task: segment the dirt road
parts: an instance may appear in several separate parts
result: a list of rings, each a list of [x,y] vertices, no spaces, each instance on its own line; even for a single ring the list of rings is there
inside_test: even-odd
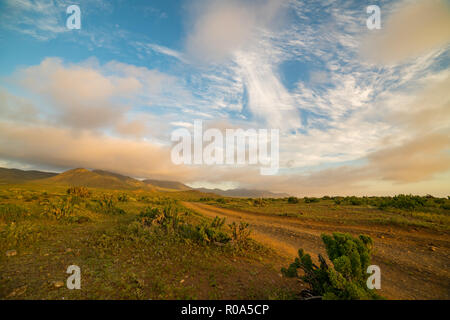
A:
[[[450,237],[445,233],[414,230],[409,231],[388,226],[349,226],[328,224],[320,222],[304,220],[300,218],[286,217],[225,209],[199,203],[183,202],[184,206],[211,218],[217,216],[227,218],[227,223],[244,221],[249,223],[252,230],[252,238],[274,249],[287,258],[291,259],[296,256],[299,247],[315,256],[319,253],[325,254],[325,250],[320,237],[321,233],[346,232],[355,235],[363,233],[371,236],[374,241],[374,250],[372,262],[381,268],[381,287],[380,294],[391,299],[450,299]]]

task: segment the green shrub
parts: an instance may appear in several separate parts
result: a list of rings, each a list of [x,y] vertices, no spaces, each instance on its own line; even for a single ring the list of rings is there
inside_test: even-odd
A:
[[[125,214],[124,210],[116,206],[116,202],[113,196],[111,195],[105,194],[98,200],[97,201],[97,210],[102,213],[106,214],[115,215]]]
[[[217,217],[209,224],[204,222],[198,225],[189,224],[184,222],[178,206],[172,205],[168,205],[161,209],[148,207],[143,210],[138,216],[143,226],[156,226],[167,232],[174,232],[184,239],[190,239],[196,242],[205,244],[212,243],[226,243],[231,240],[229,236],[221,230],[225,222],[225,218],[221,219]]]
[[[91,196],[91,192],[85,187],[81,186],[77,187],[71,187],[67,189],[67,194],[69,195],[78,197],[83,198],[87,198]]]
[[[297,197],[294,197],[292,196],[288,198],[288,203],[292,204],[296,204],[300,202],[299,201]]]
[[[67,218],[73,215],[74,211],[74,204],[71,200],[71,199],[66,198],[62,198],[60,199],[59,199],[55,202],[50,203],[46,210],[46,215],[50,217],[54,218],[58,220],[62,219]]]
[[[419,196],[399,194],[393,197],[358,197],[354,196],[344,197],[334,197],[333,199],[336,205],[363,205],[376,207],[382,210],[392,208],[410,211],[433,211],[436,209],[449,210],[450,206],[448,200],[444,198],[437,198],[430,195],[424,196]]]
[[[240,245],[246,244],[248,242],[251,231],[249,227],[249,223],[241,222],[238,224],[234,222],[228,226],[231,229],[232,235],[231,237],[233,241],[234,242]]]
[[[441,208],[445,210],[450,210],[450,203],[445,203],[441,205]]]
[[[258,199],[254,199],[252,200],[253,206],[262,207],[265,205],[265,202],[263,198],[256,198]]]
[[[207,244],[212,243],[219,243],[223,244],[228,243],[231,239],[228,235],[220,230],[225,220],[221,220],[216,217],[210,225],[203,223],[199,225],[195,226],[190,224],[185,224],[181,226],[181,235],[186,239],[190,239],[195,241],[199,243]]]
[[[31,222],[25,221],[26,222],[17,223],[13,222],[7,225],[0,234],[1,241],[0,246],[3,248],[13,248],[22,246],[26,246],[30,245],[43,238],[47,238],[49,234],[48,229]]]
[[[373,299],[382,298],[373,291],[367,288],[366,281],[368,277],[366,272],[367,268],[370,264],[370,255],[372,247],[372,241],[370,237],[365,235],[360,235],[357,239],[348,234],[335,233],[331,236],[323,234],[321,237],[325,245],[327,254],[333,266],[329,266],[321,255],[318,256],[320,264],[320,267],[312,262],[311,256],[300,249],[298,253],[298,258],[287,268],[282,268],[282,273],[288,277],[298,277],[304,281],[310,286],[310,290],[307,290],[303,293],[312,296],[320,296],[324,299],[343,299],[347,300],[362,299]],[[298,276],[298,269],[303,270],[304,275]]]
[[[319,202],[320,200],[319,198],[311,197],[304,197],[304,202],[307,203],[312,203]]]
[[[1,221],[5,223],[9,223],[15,221],[21,220],[26,217],[30,215],[25,208],[22,207],[15,204],[0,204],[0,221]]]
[[[125,193],[123,193],[119,195],[118,196],[117,198],[119,202],[125,202],[129,201],[129,196]]]
[[[148,226],[153,224],[153,220],[161,213],[160,210],[160,209],[152,207],[145,207],[143,211],[142,210],[138,216],[138,217],[143,225],[147,225]]]
[[[179,227],[182,222],[181,216],[179,214],[179,207],[172,204],[170,204],[161,209],[159,208],[146,207],[138,216],[138,217],[144,225],[151,225],[158,226],[167,231],[178,231]]]

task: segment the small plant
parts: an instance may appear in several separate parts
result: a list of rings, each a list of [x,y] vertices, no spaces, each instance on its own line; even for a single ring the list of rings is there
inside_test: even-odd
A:
[[[221,228],[225,223],[225,218],[220,219],[218,216],[216,216],[211,223],[210,227],[211,226],[213,228]]]
[[[181,230],[183,237],[194,240],[200,243],[208,243],[223,244],[228,243],[231,239],[227,234],[221,231],[222,226],[225,224],[225,218],[221,219],[217,215],[209,225],[205,223],[195,226],[190,224],[186,224],[182,225]]]
[[[70,200],[72,199],[63,198],[61,199],[60,199],[56,202],[50,203],[50,204],[46,211],[47,215],[51,217],[55,218],[58,220],[72,216],[74,212],[74,203]]]
[[[179,210],[177,206],[173,205],[167,205],[161,210],[157,209],[153,209],[153,212],[148,213],[149,217],[154,216],[151,219],[151,223],[154,225],[158,225],[167,231],[174,231],[178,230],[181,222],[181,218],[179,215]]]
[[[101,213],[114,215],[123,214],[125,213],[123,209],[116,207],[116,202],[113,196],[112,195],[104,194],[101,199],[97,200],[98,206],[97,208]]]
[[[240,245],[245,244],[248,242],[251,231],[249,227],[249,224],[244,222],[240,222],[238,225],[236,222],[234,222],[228,226],[231,229],[232,235],[231,237],[233,241],[234,242]]]
[[[258,199],[253,199],[253,206],[261,207],[264,206],[265,203],[263,198],[256,198]]]
[[[123,193],[119,195],[118,196],[117,198],[119,202],[125,202],[129,201],[129,196],[125,193]]]
[[[287,268],[280,269],[284,275],[288,277],[298,277],[310,285],[310,290],[306,290],[302,292],[302,296],[311,297],[319,296],[324,299],[342,299],[346,300],[363,299],[376,299],[381,298],[372,290],[368,289],[366,284],[367,276],[366,272],[367,268],[370,264],[370,255],[372,246],[372,242],[371,238],[365,235],[360,235],[357,239],[348,234],[335,233],[331,236],[323,234],[321,237],[325,245],[328,256],[334,266],[329,266],[321,255],[318,255],[320,266],[314,264],[309,254],[304,253],[303,249],[298,250],[298,258]],[[298,269],[302,270],[304,275],[298,276]]]
[[[71,187],[67,189],[67,194],[69,195],[78,197],[83,198],[87,198],[91,196],[91,193],[86,187],[80,186],[76,187]]]
[[[153,224],[153,220],[158,216],[162,213],[161,212],[160,209],[152,207],[146,207],[143,211],[142,210],[138,216],[138,217],[141,221],[143,225],[149,226]]]

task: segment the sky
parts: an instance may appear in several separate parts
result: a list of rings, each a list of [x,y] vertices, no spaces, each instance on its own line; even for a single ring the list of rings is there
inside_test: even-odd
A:
[[[176,1],[114,1],[0,0],[0,166],[61,172],[74,167],[99,168],[135,177],[175,180],[197,187],[266,189],[301,196],[340,195],[390,195],[404,193],[446,196],[450,193],[450,1],[446,0],[345,0],[332,0]],[[178,128],[192,130],[193,120],[202,120],[205,128],[280,129],[280,169],[276,175],[263,176],[256,165],[176,165],[171,160],[171,133]],[[74,4],[80,7],[81,29],[66,28],[67,7]],[[370,15],[365,9],[369,4],[380,7],[381,29],[368,29],[366,22]]]

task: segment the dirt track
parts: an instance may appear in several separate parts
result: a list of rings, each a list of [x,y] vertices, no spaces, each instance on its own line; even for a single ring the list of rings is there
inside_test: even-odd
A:
[[[355,235],[363,233],[371,236],[374,240],[374,251],[372,263],[381,267],[381,287],[380,294],[391,299],[450,299],[450,239],[447,233],[432,232],[415,230],[408,231],[388,226],[340,226],[313,221],[306,221],[299,218],[285,217],[224,209],[200,203],[182,202],[185,206],[208,217],[227,217],[227,222],[244,221],[250,224],[252,231],[252,238],[271,247],[283,255],[290,259],[296,256],[298,248],[303,248],[314,256],[320,253],[325,254],[325,250],[320,237],[320,233],[345,232]]]

